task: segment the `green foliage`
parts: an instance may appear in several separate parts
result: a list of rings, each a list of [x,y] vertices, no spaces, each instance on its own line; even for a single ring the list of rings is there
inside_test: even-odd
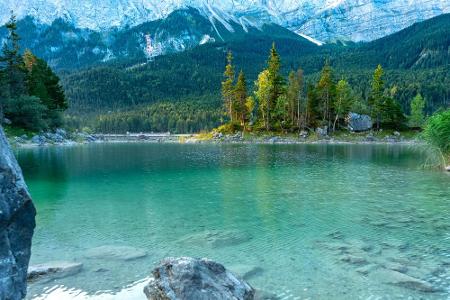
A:
[[[383,104],[385,99],[384,94],[385,89],[384,85],[383,74],[384,76],[384,71],[381,65],[378,65],[374,72],[373,77],[371,84],[371,89],[369,99],[369,103],[371,110],[372,118],[376,120],[377,129],[380,129],[381,115],[384,113],[383,108]]]
[[[234,92],[234,111],[236,115],[235,120],[245,127],[247,119],[248,119],[248,113],[246,107],[246,101],[248,96],[247,91],[247,87],[245,75],[241,69],[238,78]]]
[[[214,104],[209,103],[189,101],[190,102],[162,102],[137,108],[133,110],[106,114],[98,116],[94,122],[93,126],[97,132],[108,133],[149,132],[192,133],[211,130],[224,121],[224,116],[220,109]],[[86,123],[82,121],[77,124],[72,122],[75,128],[81,128]]]
[[[62,111],[67,108],[67,102],[62,88],[59,83],[59,79],[48,66],[46,62],[36,57],[27,49],[22,57],[20,54],[19,42],[20,38],[16,31],[17,27],[14,14],[6,26],[9,33],[6,41],[3,47],[3,54],[0,60],[0,87],[2,88],[0,92],[0,98],[6,99],[4,103],[0,103],[0,120],[3,120],[3,108],[5,116],[11,120],[16,127],[21,127],[32,130],[44,130],[48,128],[55,128],[62,125]]]
[[[424,124],[425,120],[424,110],[425,106],[425,101],[423,97],[419,94],[417,94],[413,99],[411,103],[411,114],[409,120],[409,126],[415,128],[422,128]]]
[[[47,112],[47,107],[41,103],[40,99],[34,96],[22,95],[16,98],[7,98],[5,102],[5,114],[12,122],[16,127],[23,128],[35,131],[46,129],[48,125],[45,121],[45,117]]]
[[[316,92],[319,102],[319,104],[322,116],[322,125],[328,125],[328,129],[330,126],[332,118],[332,109],[336,91],[336,88],[333,76],[333,71],[330,65],[328,60],[326,60],[325,64],[321,72],[321,75],[316,87],[317,92]]]
[[[300,128],[301,124],[301,117],[304,112],[304,105],[302,105],[304,79],[303,74],[303,70],[299,68],[296,73],[295,71],[290,71],[288,78],[288,84],[286,97],[288,102],[288,108],[289,122],[291,126]]]
[[[450,162],[450,109],[446,109],[448,110],[438,112],[429,118],[425,127],[423,135],[428,143],[432,146],[438,148],[442,155],[447,162]]]
[[[235,96],[234,84],[235,78],[235,70],[233,64],[233,58],[232,53],[230,50],[227,55],[227,63],[224,74],[225,79],[222,83],[222,97],[227,111],[230,118],[231,122],[233,122],[235,113],[234,111],[235,101],[234,102]]]
[[[342,79],[336,84],[336,98],[333,104],[334,111],[336,115],[335,120],[333,124],[333,131],[335,131],[337,123],[350,112],[353,105],[353,97],[351,88],[349,84],[346,80]]]
[[[259,74],[258,79],[255,83],[255,94],[257,101],[258,99],[259,114],[262,119],[265,128],[269,131],[270,125],[270,112],[272,108],[270,100],[271,87],[269,71],[265,70]]]

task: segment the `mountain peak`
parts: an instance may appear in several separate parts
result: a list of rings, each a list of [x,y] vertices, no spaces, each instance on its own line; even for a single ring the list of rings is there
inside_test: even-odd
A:
[[[404,28],[412,24],[441,14],[450,12],[450,2],[446,0],[438,0],[434,1],[426,0],[318,0],[314,1],[306,0],[170,0],[163,1],[157,0],[36,0],[21,1],[17,0],[0,0],[0,22],[4,24],[9,17],[9,13],[12,9],[19,17],[32,16],[41,22],[49,24],[57,18],[62,18],[73,23],[75,27],[99,31],[115,27],[124,28],[167,17],[172,12],[181,8],[193,7],[199,9],[205,16],[213,18],[224,26],[231,20],[254,26],[266,22],[272,22],[285,27],[293,31],[321,41],[327,41],[339,39],[358,41],[374,40]]]

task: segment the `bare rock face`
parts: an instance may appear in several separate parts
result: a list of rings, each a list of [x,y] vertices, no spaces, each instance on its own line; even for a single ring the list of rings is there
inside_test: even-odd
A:
[[[0,126],[0,299],[7,299],[12,300],[25,298],[26,292],[26,288],[27,270],[31,252],[31,241],[35,225],[35,219],[36,211],[29,194],[19,166],[10,148],[2,128]]]
[[[192,299],[201,300],[215,299],[219,300],[223,299],[250,300],[254,299],[255,291],[250,285],[226,269],[223,265],[207,259],[198,259],[185,257],[179,258],[168,258],[162,261],[158,267],[153,272],[153,277],[149,283],[143,290],[149,300],[188,300]]]
[[[367,131],[371,129],[373,125],[372,120],[369,115],[362,115],[355,113],[350,113],[347,117],[348,127],[350,131],[358,132]]]

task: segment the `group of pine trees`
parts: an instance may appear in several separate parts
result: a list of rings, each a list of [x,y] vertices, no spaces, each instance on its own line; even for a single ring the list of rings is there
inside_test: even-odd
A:
[[[67,103],[65,95],[58,78],[44,60],[38,58],[30,51],[26,49],[22,55],[19,44],[20,38],[17,32],[17,24],[14,14],[6,25],[8,32],[7,39],[3,46],[2,53],[0,56],[0,125],[6,119],[10,121],[12,126],[37,131],[61,126],[62,122],[62,113],[67,107]]]
[[[401,107],[395,99],[398,90],[395,85],[389,89],[385,85],[383,68],[379,65],[374,72],[370,87],[370,92],[367,100],[356,94],[346,79],[335,80],[334,71],[327,60],[316,83],[305,83],[302,69],[290,72],[287,81],[281,74],[281,59],[273,43],[267,64],[267,68],[260,73],[254,85],[254,93],[249,95],[244,74],[241,70],[236,81],[232,52],[227,54],[227,63],[224,75],[225,79],[222,83],[222,96],[230,122],[231,130],[250,130],[281,131],[285,132],[326,126],[328,130],[336,131],[344,125],[349,112],[368,114],[372,117],[375,129],[388,128],[399,129],[407,125],[407,119]],[[424,112],[425,101],[419,93],[411,103],[411,115],[409,125],[413,127],[421,127],[425,121]]]

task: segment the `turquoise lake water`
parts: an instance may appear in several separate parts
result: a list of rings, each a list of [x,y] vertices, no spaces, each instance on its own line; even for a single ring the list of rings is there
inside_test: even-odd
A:
[[[450,176],[444,173],[420,169],[425,156],[409,146],[393,145],[209,145],[137,144],[96,144],[83,146],[22,149],[16,152],[38,211],[31,261],[31,265],[55,261],[70,261],[83,263],[83,270],[76,275],[50,280],[44,278],[29,284],[28,299],[145,299],[142,289],[153,267],[164,257],[173,256],[208,257],[241,274],[253,286],[281,299],[450,299]],[[133,247],[146,252],[147,256],[130,260],[90,255],[95,247],[112,248],[119,246]]]

